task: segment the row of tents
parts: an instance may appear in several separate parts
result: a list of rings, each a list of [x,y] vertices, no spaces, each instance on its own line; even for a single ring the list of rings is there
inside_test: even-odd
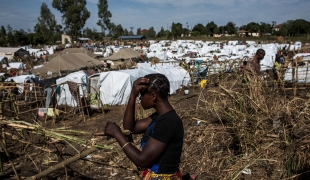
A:
[[[69,87],[67,82],[69,81],[77,84],[79,89],[79,93],[81,97],[92,96],[99,98],[102,104],[97,104],[97,106],[104,105],[122,105],[127,103],[132,87],[133,82],[140,77],[143,77],[148,74],[155,73],[160,73],[166,75],[170,83],[170,93],[173,94],[179,89],[183,86],[187,86],[190,82],[190,77],[187,71],[182,68],[178,66],[165,64],[160,64],[154,65],[147,63],[138,63],[138,69],[132,69],[115,71],[111,71],[99,73],[89,76],[82,70],[77,72],[71,73],[64,77],[57,78],[55,87],[58,86],[57,99],[57,105],[68,105],[72,107],[79,106],[75,99],[72,95]],[[12,80],[17,83],[24,83],[38,76],[32,75],[24,75],[20,76],[12,77],[6,80],[7,82]],[[20,93],[22,93],[23,88],[20,86]]]

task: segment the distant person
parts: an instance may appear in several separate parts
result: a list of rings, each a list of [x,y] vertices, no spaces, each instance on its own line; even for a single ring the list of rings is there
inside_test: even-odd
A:
[[[274,75],[274,79],[277,81],[279,81],[280,77],[281,65],[282,65],[280,61],[280,58],[279,58],[275,60],[273,71]]]
[[[279,62],[280,64],[284,64],[285,60],[284,56],[283,55],[282,53],[279,58]]]
[[[260,62],[263,58],[264,60],[265,52],[263,49],[258,49],[256,52],[255,56],[248,62],[244,69],[246,74],[246,72],[247,72],[251,74],[252,75],[261,75],[260,71],[261,69]]]
[[[215,61],[219,59],[218,58],[215,54],[213,57],[214,62]]]

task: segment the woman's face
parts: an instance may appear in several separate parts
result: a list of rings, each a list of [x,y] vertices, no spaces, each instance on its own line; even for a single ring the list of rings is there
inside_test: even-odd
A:
[[[140,91],[139,95],[140,103],[144,110],[145,109],[149,109],[153,107],[153,101],[152,97],[153,99],[152,91],[151,91],[147,89]]]

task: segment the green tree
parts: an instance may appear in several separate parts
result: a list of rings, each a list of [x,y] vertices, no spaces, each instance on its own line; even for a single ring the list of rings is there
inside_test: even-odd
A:
[[[310,22],[307,21],[303,19],[298,19],[294,21],[292,25],[292,29],[293,33],[294,34],[298,36],[307,35],[309,32],[310,34]]]
[[[4,39],[3,40],[5,39],[7,34],[6,33],[5,27],[3,26],[1,26],[0,31],[0,39]]]
[[[22,29],[21,28],[18,32],[17,29],[14,33],[14,36],[15,42],[19,43],[14,45],[22,46],[27,45],[30,43],[28,39],[28,35],[27,37],[28,34]]]
[[[225,32],[225,26],[219,26],[218,31],[219,34],[224,34]]]
[[[210,22],[206,25],[206,34],[212,36],[217,33],[218,29],[217,25],[212,21]]]
[[[161,27],[161,29],[157,35],[158,37],[162,37],[166,36],[165,33],[165,31],[163,27]]]
[[[115,30],[116,30],[116,26],[112,21],[109,25],[108,30],[109,28],[109,32],[107,36],[110,37],[114,37],[116,33]]]
[[[177,37],[181,36],[183,28],[181,23],[176,23],[176,25],[173,21],[171,28],[171,30],[172,36]]]
[[[15,44],[15,42],[13,30],[11,26],[9,24],[7,27],[7,42],[9,45],[10,46],[14,46]]]
[[[56,42],[54,41],[56,30],[57,22],[55,18],[55,15],[53,14],[45,3],[42,3],[41,8],[40,15],[38,18],[38,23],[35,25],[34,30],[36,34],[36,37],[41,39],[41,43],[45,44],[46,43],[51,43],[49,44]]]
[[[123,35],[124,31],[122,25],[120,24],[116,26],[116,30],[114,31],[116,31],[116,35],[115,35],[118,39],[118,37]]]
[[[236,25],[232,22],[228,22],[225,27],[224,30],[225,28],[226,33],[230,34],[228,35],[236,34]]]
[[[6,43],[7,45],[7,40],[6,42],[7,37],[5,36],[7,36],[6,31],[4,26],[1,26],[0,31],[0,46],[7,46]]]
[[[141,35],[141,28],[138,28],[136,33],[137,35]]]
[[[94,34],[93,30],[87,27],[84,29],[84,36],[91,39],[94,39]]]
[[[196,33],[194,34],[201,35],[205,35],[206,34],[206,30],[205,26],[199,23],[200,24],[195,25],[192,30],[194,33],[195,31],[199,33],[198,34]]]
[[[252,36],[252,33],[256,33],[259,32],[260,28],[259,24],[254,22],[251,22],[246,25],[246,30],[251,33]]]
[[[76,39],[79,34],[80,30],[85,26],[86,21],[90,16],[90,12],[87,10],[86,5],[87,4],[86,0],[53,0],[52,5],[54,8],[58,10],[63,14],[62,17],[63,22],[67,31],[70,34]]]
[[[156,31],[155,31],[153,26],[149,28],[147,33],[147,37],[150,38],[155,38],[156,34]]]
[[[124,36],[128,36],[129,34],[128,30],[127,29],[126,27],[123,32],[123,33]]]
[[[100,26],[102,31],[104,31],[108,29],[110,22],[110,20],[112,16],[111,12],[108,9],[108,1],[106,0],[99,0],[98,5],[97,3],[98,9],[98,15],[99,21],[98,19],[97,25]]]
[[[267,23],[261,22],[259,28],[260,32],[263,33],[271,33],[272,29],[272,25]]]

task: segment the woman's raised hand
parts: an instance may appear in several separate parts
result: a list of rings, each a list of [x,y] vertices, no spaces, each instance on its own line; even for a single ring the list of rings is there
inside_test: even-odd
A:
[[[131,93],[136,97],[137,97],[140,91],[144,89],[148,88],[149,79],[147,78],[146,78],[140,77],[142,78],[138,78],[135,82],[134,80],[132,91]]]

